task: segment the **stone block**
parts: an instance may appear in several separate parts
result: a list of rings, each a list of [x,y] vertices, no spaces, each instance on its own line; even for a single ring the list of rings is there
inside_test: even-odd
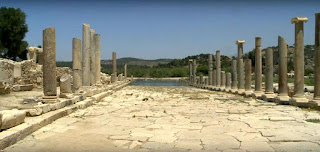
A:
[[[24,122],[24,120],[26,116],[26,112],[22,110],[18,110],[14,109],[15,110],[6,110],[0,111],[0,115],[2,115],[1,124],[1,130],[7,129],[18,125]]]

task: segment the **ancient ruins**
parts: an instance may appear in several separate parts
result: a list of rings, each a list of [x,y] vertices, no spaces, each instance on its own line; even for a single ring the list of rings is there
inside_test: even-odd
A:
[[[176,78],[184,82],[189,86],[152,87],[140,86],[127,86],[135,80],[132,75],[129,81],[127,70],[129,64],[123,64],[123,73],[117,69],[117,58],[116,52],[112,52],[112,74],[101,73],[101,52],[100,41],[104,37],[86,23],[82,25],[82,38],[73,38],[70,42],[73,50],[67,53],[72,54],[72,68],[62,67],[56,67],[56,30],[53,26],[43,30],[43,48],[33,47],[28,47],[28,60],[17,62],[5,59],[0,59],[0,91],[3,104],[0,114],[0,149],[7,151],[45,151],[49,149],[56,151],[206,151],[319,151],[320,145],[320,137],[319,124],[310,122],[320,119],[320,65],[320,13],[317,13],[315,29],[315,78],[314,89],[304,85],[304,39],[303,26],[309,19],[305,17],[298,17],[292,18],[291,23],[295,25],[294,80],[293,88],[288,85],[287,59],[288,45],[282,36],[278,36],[279,59],[278,82],[274,84],[274,53],[272,48],[262,49],[261,43],[262,37],[255,37],[255,61],[243,57],[243,48],[246,40],[236,40],[237,50],[237,57],[232,59],[229,71],[221,68],[222,60],[221,50],[216,50],[215,55],[208,53],[208,75],[201,74],[197,76],[197,68],[199,64],[196,58],[187,60],[189,77]]]

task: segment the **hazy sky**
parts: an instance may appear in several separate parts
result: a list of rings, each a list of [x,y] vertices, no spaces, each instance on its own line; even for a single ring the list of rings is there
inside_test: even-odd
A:
[[[288,0],[284,1],[278,0],[265,1],[259,0],[210,1],[200,0],[142,0],[138,1],[132,0],[111,0],[107,1],[97,0],[66,0],[62,1],[54,0],[0,0],[0,6],[4,6],[20,8],[27,14],[27,23],[29,27],[29,31],[26,35],[26,39],[31,46],[42,45],[42,30],[48,27],[56,27],[56,52],[57,60],[68,61],[72,60],[72,38],[74,37],[82,39],[82,23],[89,23],[94,30],[101,35],[101,59],[110,59],[112,55],[112,51],[117,51],[117,58],[126,57],[131,57],[147,59],[170,58],[180,58],[201,53],[211,53],[215,54],[215,50],[221,50],[221,54],[230,56],[235,55],[237,51],[236,40],[246,40],[244,47],[244,52],[248,52],[254,48],[254,41],[256,36],[262,36],[262,47],[273,46],[277,46],[277,38],[279,34],[284,37],[289,45],[294,44],[294,25],[290,23],[292,17],[301,16],[308,17],[309,21],[305,25],[305,44],[314,44],[315,13],[320,12],[320,0],[311,1],[309,0]]]

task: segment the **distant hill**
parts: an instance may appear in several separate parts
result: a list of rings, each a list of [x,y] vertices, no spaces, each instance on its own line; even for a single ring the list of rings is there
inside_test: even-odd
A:
[[[128,58],[123,58],[117,59],[117,63],[118,65],[122,65],[126,64],[128,65],[145,66],[152,67],[156,66],[160,64],[167,64],[173,60],[174,59],[161,59],[151,60],[147,60],[135,58],[126,57]],[[104,65],[112,65],[112,60],[101,60],[101,64]]]

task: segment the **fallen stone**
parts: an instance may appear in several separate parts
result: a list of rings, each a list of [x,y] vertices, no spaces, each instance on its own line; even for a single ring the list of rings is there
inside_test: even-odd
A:
[[[26,116],[26,112],[22,110],[18,110],[14,109],[15,110],[6,110],[0,111],[1,114],[0,115],[2,115],[1,126],[1,130],[7,129],[18,125],[24,122],[25,116]]]

